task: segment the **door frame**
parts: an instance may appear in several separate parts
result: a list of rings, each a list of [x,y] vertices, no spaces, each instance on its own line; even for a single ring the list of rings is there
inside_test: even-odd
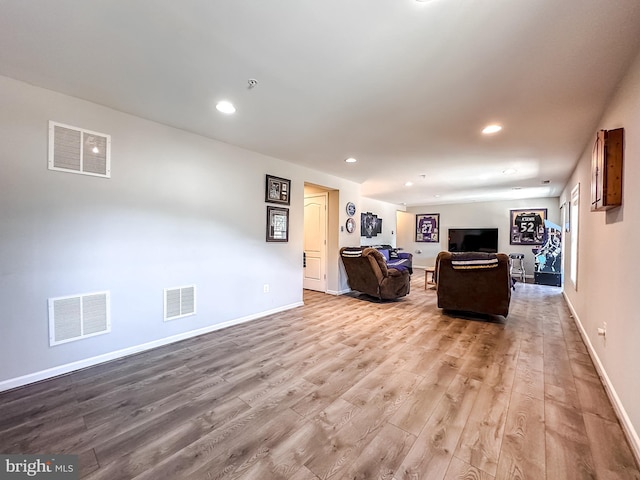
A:
[[[303,215],[305,214],[306,202],[307,198],[320,197],[324,197],[325,210],[324,211],[324,237],[322,240],[322,263],[321,270],[323,273],[322,286],[322,290],[315,290],[325,293],[328,291],[328,280],[327,276],[328,262],[328,231],[329,227],[328,223],[329,219],[329,190],[317,186],[321,191],[310,193],[305,192],[303,204]],[[306,251],[304,243],[306,231],[303,231],[303,254],[304,256]],[[304,283],[304,265],[303,268],[303,288],[307,288]]]

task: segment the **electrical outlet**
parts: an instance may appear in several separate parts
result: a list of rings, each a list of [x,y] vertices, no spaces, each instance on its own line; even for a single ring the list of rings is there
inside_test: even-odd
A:
[[[603,337],[606,336],[607,323],[605,322],[604,321],[602,327],[597,329],[598,335],[603,336]]]
[[[263,287],[263,293],[268,293],[270,292],[270,288],[269,284],[264,284]]]

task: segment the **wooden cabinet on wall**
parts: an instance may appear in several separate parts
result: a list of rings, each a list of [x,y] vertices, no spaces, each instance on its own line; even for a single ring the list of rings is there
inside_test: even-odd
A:
[[[591,211],[600,211],[620,206],[622,202],[622,178],[623,156],[623,128],[598,131],[592,157],[591,202]]]

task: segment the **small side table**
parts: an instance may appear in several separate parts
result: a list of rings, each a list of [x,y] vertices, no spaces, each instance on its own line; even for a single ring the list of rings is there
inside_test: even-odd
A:
[[[510,265],[510,273],[511,277],[519,277],[519,279],[522,283],[526,283],[526,277],[524,261],[525,255],[522,253],[509,253]]]
[[[435,270],[435,266],[425,267],[425,287],[424,285],[425,290],[428,288],[435,289],[436,284],[434,280]],[[431,279],[429,281],[429,275],[431,275]]]

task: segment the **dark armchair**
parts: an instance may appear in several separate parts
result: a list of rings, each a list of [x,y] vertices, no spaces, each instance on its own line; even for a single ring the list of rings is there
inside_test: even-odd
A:
[[[407,269],[388,268],[384,256],[374,248],[343,247],[339,252],[347,274],[348,283],[351,289],[385,300],[398,298],[407,295],[410,290],[410,275]]]
[[[511,280],[509,270],[509,257],[505,254],[493,254],[493,260],[497,260],[497,264],[483,267],[476,265],[472,267],[456,266],[455,258],[471,258],[443,251],[437,255],[435,269],[435,279],[437,287],[437,306],[443,309],[507,316],[509,311],[511,292]],[[478,258],[487,258],[487,254],[479,254]]]

